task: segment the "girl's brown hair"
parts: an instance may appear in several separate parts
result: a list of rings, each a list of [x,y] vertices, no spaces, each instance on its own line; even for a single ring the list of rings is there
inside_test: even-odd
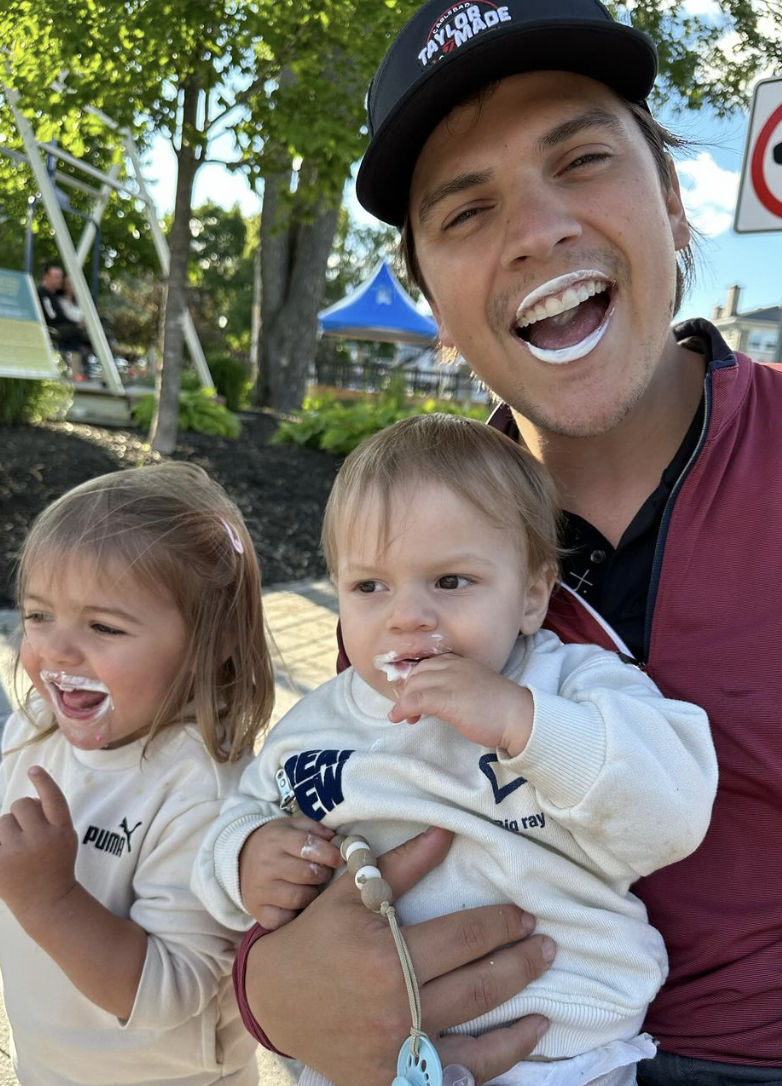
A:
[[[168,593],[181,615],[190,634],[185,659],[149,730],[147,744],[161,728],[183,721],[183,711],[187,705],[187,718],[196,720],[207,749],[217,761],[231,761],[253,748],[254,741],[267,725],[274,699],[273,673],[263,619],[259,563],[242,516],[221,487],[201,469],[189,464],[173,462],[103,475],[72,489],[47,508],[34,523],[23,548],[17,579],[17,600],[22,607],[32,570],[44,562],[52,569],[72,557],[93,562],[96,578],[132,578],[153,591]],[[57,730],[54,723],[43,735]]]
[[[364,500],[379,500],[381,504],[381,529],[384,541],[389,539],[393,499],[427,482],[442,485],[469,502],[489,523],[515,533],[521,559],[532,570],[557,569],[559,556],[558,537],[559,515],[554,482],[541,464],[524,448],[491,426],[457,415],[433,414],[409,417],[371,436],[348,456],[337,477],[325,510],[322,543],[327,565],[332,577],[337,571],[339,533],[356,530]]]

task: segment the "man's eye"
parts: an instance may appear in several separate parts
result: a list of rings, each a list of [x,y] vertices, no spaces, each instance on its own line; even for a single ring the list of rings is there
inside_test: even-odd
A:
[[[441,589],[450,590],[461,588],[471,583],[467,578],[459,575],[452,574],[440,577],[436,582],[436,586]]]
[[[467,221],[480,213],[484,209],[480,207],[470,207],[460,212],[446,223],[444,229],[447,230],[462,223]]]
[[[567,165],[566,169],[577,169],[580,167],[602,162],[611,158],[610,154],[606,152],[588,152],[578,156]]]

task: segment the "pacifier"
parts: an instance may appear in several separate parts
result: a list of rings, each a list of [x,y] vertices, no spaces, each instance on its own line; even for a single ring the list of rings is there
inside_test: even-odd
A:
[[[444,1086],[443,1070],[438,1053],[427,1037],[418,1036],[418,1056],[414,1054],[412,1038],[407,1038],[401,1046],[397,1062],[397,1074],[390,1086]]]
[[[412,1023],[411,1034],[403,1043],[398,1054],[396,1075],[390,1086],[475,1086],[475,1080],[471,1073],[461,1065],[449,1065],[443,1068],[438,1053],[426,1034],[421,1029],[421,1012],[419,991],[411,957],[396,918],[391,889],[376,865],[376,859],[366,840],[358,834],[346,836],[337,833],[331,842],[338,848],[359,891],[363,903],[370,911],[384,916],[389,924],[405,979],[410,1006]]]

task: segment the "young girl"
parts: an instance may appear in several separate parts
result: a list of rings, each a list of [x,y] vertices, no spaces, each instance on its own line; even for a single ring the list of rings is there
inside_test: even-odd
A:
[[[17,1074],[23,1084],[102,1086],[160,1083],[199,1086],[220,1082],[243,1086],[257,1081],[253,1042],[239,1023],[229,979],[236,936],[212,919],[189,890],[192,865],[201,837],[234,787],[271,712],[273,681],[263,624],[259,569],[251,541],[237,509],[201,469],[180,462],[105,475],[69,491],[40,516],[24,545],[17,592],[25,630],[19,659],[33,686],[23,707],[6,722],[0,771],[0,957]]]

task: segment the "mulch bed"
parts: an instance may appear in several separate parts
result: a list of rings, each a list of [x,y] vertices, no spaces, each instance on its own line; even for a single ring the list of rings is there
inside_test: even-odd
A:
[[[258,413],[243,417],[242,436],[236,441],[192,433],[181,434],[174,457],[200,465],[223,486],[242,511],[262,563],[265,586],[322,576],[326,573],[319,545],[322,515],[340,460],[329,454],[289,444],[274,447],[268,443],[278,424],[274,416]],[[30,427],[0,427],[0,608],[13,607],[13,572],[25,534],[38,513],[69,488],[98,475],[159,460],[146,444],[146,435],[136,430],[119,430],[65,423],[49,423]]]

